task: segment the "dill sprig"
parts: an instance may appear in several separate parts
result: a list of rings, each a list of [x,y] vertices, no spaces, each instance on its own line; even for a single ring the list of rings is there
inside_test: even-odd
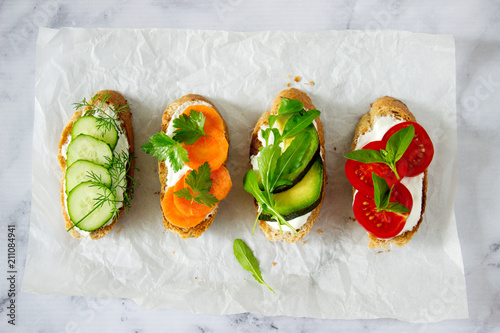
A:
[[[106,90],[102,95],[101,100],[99,105],[96,100],[99,96],[97,95],[93,96],[88,102],[85,97],[81,102],[73,103],[75,109],[77,110],[82,108],[86,109],[83,116],[95,116],[97,120],[96,128],[101,132],[102,136],[103,135],[114,127],[119,133],[124,133],[118,123],[118,115],[127,111],[128,109],[128,104],[122,105],[117,106],[109,105],[108,109],[110,113],[106,112],[103,107],[105,105],[108,103],[111,96]]]

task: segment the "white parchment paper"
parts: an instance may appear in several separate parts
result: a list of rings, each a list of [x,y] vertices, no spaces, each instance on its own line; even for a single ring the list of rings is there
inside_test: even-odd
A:
[[[463,266],[454,213],[457,166],[454,42],[452,36],[389,31],[332,31],[313,33],[260,32],[250,33],[180,30],[42,29],[38,37],[33,155],[33,196],[28,257],[22,290],[45,294],[74,295],[129,298],[148,308],[171,308],[203,313],[230,314],[244,312],[325,318],[394,318],[414,322],[429,322],[468,316]],[[163,228],[159,203],[156,160],[137,149],[138,184],[130,213],[122,217],[113,231],[100,241],[75,240],[65,231],[59,196],[61,172],[57,160],[58,142],[63,128],[73,112],[72,104],[102,89],[116,89],[125,96],[132,108],[136,147],[140,147],[153,134],[160,130],[161,115],[167,104],[189,92],[204,95],[218,107],[228,123],[231,139],[229,168],[234,186],[228,198],[222,202],[215,222],[200,238],[183,240]],[[429,173],[428,201],[423,223],[419,231],[407,246],[382,253],[367,249],[368,238],[363,229],[353,220],[351,188],[344,174],[344,154],[348,152],[357,122],[375,99],[388,94],[404,101],[433,139],[436,151]],[[308,92],[319,111],[325,128],[328,183],[320,217],[304,241],[294,244],[268,242],[260,230],[251,236],[255,213],[251,196],[242,189],[242,177],[248,169],[248,146],[251,131],[260,114],[268,109],[277,93],[289,86]],[[259,261],[264,278],[276,294],[256,282],[238,263],[231,252],[235,238],[241,238],[251,247]]]

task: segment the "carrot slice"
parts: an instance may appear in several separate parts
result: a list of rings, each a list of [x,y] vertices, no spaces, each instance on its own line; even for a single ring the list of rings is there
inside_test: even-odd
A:
[[[209,207],[198,203],[194,201],[192,202],[183,198],[178,197],[175,192],[182,190],[185,186],[189,188],[185,183],[185,178],[191,171],[178,181],[174,187],[174,197],[173,200],[175,205],[181,214],[188,216],[205,216],[211,212],[214,207]],[[191,194],[193,192],[190,190]]]
[[[205,117],[205,123],[204,127],[205,133],[208,129],[213,128],[224,132],[224,127],[222,119],[216,110],[208,106],[204,105],[194,105],[186,108],[186,109],[183,113],[189,116],[192,109],[199,112],[202,112]]]
[[[229,145],[223,133],[225,132],[210,128],[204,132],[209,136],[200,137],[194,144],[190,145],[182,144],[182,147],[186,149],[190,160],[187,164],[191,169],[196,169],[204,163],[208,162],[210,166],[211,170],[216,170],[222,165],[227,158],[228,150]]]
[[[228,170],[222,165],[219,169],[213,171],[211,177],[213,181],[212,186],[210,193],[211,193],[220,201],[224,199],[232,188],[232,182]]]
[[[162,208],[165,218],[169,220],[169,222],[181,228],[187,228],[196,226],[200,223],[205,219],[206,215],[198,216],[187,216],[181,213],[175,205],[174,202],[174,187],[170,187],[167,191],[161,203]]]
[[[188,186],[185,183],[185,177],[190,173],[188,172],[185,176],[178,181],[174,187],[174,203],[179,211],[179,212],[188,216],[199,216],[203,215],[205,216],[211,212],[214,207],[210,207],[198,203],[194,201],[192,202],[183,198],[178,197],[175,192],[179,191]],[[210,177],[212,180],[212,186],[210,192],[220,201],[226,197],[232,187],[232,182],[228,171],[223,165],[220,168],[213,172]]]

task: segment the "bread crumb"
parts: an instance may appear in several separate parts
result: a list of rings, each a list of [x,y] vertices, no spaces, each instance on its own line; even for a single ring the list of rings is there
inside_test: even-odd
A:
[[[287,85],[287,87],[290,87],[290,82],[288,82]]]
[[[115,234],[118,234],[123,228],[123,226],[121,226],[116,230]]]
[[[314,84],[315,86],[315,82],[314,81],[310,81],[309,84],[313,86]]]
[[[287,75],[287,79],[289,79],[291,75],[289,75],[291,74]]]
[[[295,76],[294,81],[296,82],[300,82],[301,78],[300,76]]]
[[[306,242],[304,239],[301,244],[303,246]]]
[[[157,169],[152,170],[156,173],[157,171]]]
[[[334,148],[335,152],[337,149],[337,147],[335,145]]]
[[[348,217],[349,219],[350,220],[354,222],[355,220],[356,222],[356,219],[352,217]]]
[[[172,254],[175,254],[175,251],[172,251]]]
[[[159,195],[160,193],[160,191],[159,191],[152,192],[156,195]]]
[[[317,232],[317,233],[321,233],[319,234],[323,233],[323,230],[322,229],[318,229]]]
[[[276,264],[276,262],[272,262],[272,266],[275,266]]]
[[[196,276],[195,279],[198,279]]]

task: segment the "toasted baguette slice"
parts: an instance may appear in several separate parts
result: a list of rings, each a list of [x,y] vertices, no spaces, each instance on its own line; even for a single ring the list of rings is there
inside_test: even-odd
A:
[[[402,120],[416,122],[414,115],[409,110],[405,104],[398,100],[389,96],[385,96],[377,99],[374,103],[372,103],[369,112],[362,117],[356,128],[354,137],[351,148],[351,151],[355,150],[359,137],[372,129],[376,117],[389,116]],[[413,235],[417,232],[422,221],[426,203],[427,181],[427,170],[425,170],[423,179],[422,194],[422,202],[420,219],[414,228],[398,236],[388,240],[379,239],[368,232],[369,240],[368,248],[379,249],[387,249],[390,244],[400,247],[404,246],[412,239]]]
[[[110,90],[103,90],[96,93],[92,98],[90,103],[97,106],[102,104],[103,97],[106,93],[106,104],[116,108],[123,107],[123,112],[118,113],[118,117],[121,121],[121,127],[127,138],[129,145],[129,152],[131,157],[135,152],[134,141],[134,136],[131,118],[132,114],[125,98],[118,92]],[[73,225],[70,219],[66,208],[64,183],[67,165],[66,160],[62,153],[62,148],[68,141],[71,136],[73,125],[91,107],[87,107],[83,110],[75,111],[73,115],[69,120],[62,133],[59,145],[59,151],[58,158],[63,174],[61,184],[61,201],[63,209],[63,213],[65,220],[65,228],[70,229]],[[110,224],[90,232],[89,237],[92,239],[100,239],[110,232],[123,212],[125,207],[122,207],[117,218]],[[127,188],[131,189],[131,180],[133,177],[134,171],[135,159],[131,158],[131,165],[128,172],[129,180]],[[73,227],[69,232],[72,237],[77,238],[85,238]]]
[[[192,94],[188,94],[169,104],[163,113],[162,122],[162,131],[166,132],[169,124],[178,107],[187,102],[196,102],[198,101],[208,103],[211,107],[217,111],[223,122],[224,128],[224,134],[228,143],[230,143],[229,138],[229,133],[227,125],[224,119],[217,108],[207,99],[200,95]],[[217,213],[219,203],[217,203],[213,212],[203,221],[197,225],[189,228],[182,228],[172,224],[163,214],[163,223],[166,229],[178,234],[184,239],[189,238],[198,238],[201,234],[207,230],[212,223]],[[161,186],[160,196],[162,201],[165,195],[166,191],[167,176],[168,170],[164,162],[159,162],[159,169],[158,169]],[[223,164],[225,167],[227,164],[227,157]]]
[[[257,154],[262,145],[258,137],[258,133],[262,125],[268,125],[268,119],[271,114],[277,114],[280,102],[282,97],[290,99],[298,99],[304,104],[304,108],[307,110],[315,109],[315,107],[307,94],[295,88],[281,91],[276,97],[272,104],[271,111],[267,111],[261,115],[255,126],[251,137],[250,150],[250,157]],[[319,215],[320,209],[323,202],[326,179],[325,163],[323,163],[323,186],[320,204],[312,211],[306,222],[301,228],[297,230],[298,234],[296,234],[290,231],[285,231],[282,233],[278,230],[271,227],[269,225],[266,221],[259,220],[259,224],[265,235],[268,240],[273,241],[282,240],[289,243],[297,242],[309,233]],[[320,143],[321,156],[325,156],[324,142],[325,143],[322,123],[319,117],[316,120],[317,130]],[[258,210],[257,202],[254,200],[256,209]]]

